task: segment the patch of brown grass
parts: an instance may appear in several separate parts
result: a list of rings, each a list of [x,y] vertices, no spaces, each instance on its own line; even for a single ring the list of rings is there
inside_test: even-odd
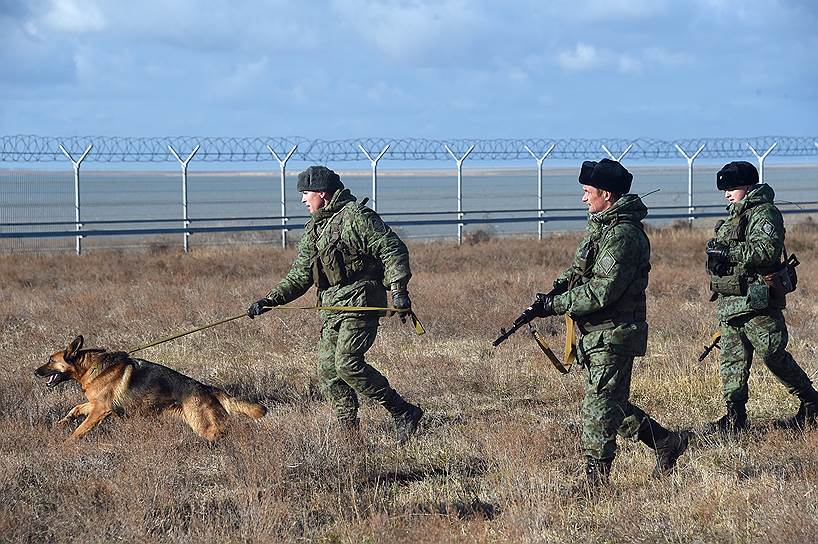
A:
[[[62,443],[67,431],[52,425],[83,396],[75,383],[50,391],[31,374],[47,355],[81,332],[89,345],[121,350],[241,312],[287,271],[295,251],[256,246],[196,250],[188,256],[156,246],[145,252],[91,252],[85,255],[1,255],[0,366],[0,540],[12,542],[69,541],[192,542],[286,541],[351,542],[718,542],[812,542],[817,533],[818,432],[796,435],[770,430],[769,420],[790,415],[797,404],[758,361],[752,372],[749,411],[757,430],[737,440],[701,440],[689,449],[675,475],[661,482],[651,480],[652,454],[640,444],[622,443],[611,485],[596,502],[585,498],[577,425],[583,373],[557,374],[523,333],[494,350],[489,343],[568,264],[580,235],[560,234],[543,241],[488,236],[461,247],[442,242],[412,243],[414,304],[429,333],[418,338],[396,320],[386,320],[368,359],[385,373],[399,391],[428,411],[421,435],[402,450],[392,444],[390,419],[380,407],[364,402],[360,439],[346,438],[334,427],[329,407],[315,388],[314,351],[321,322],[313,312],[271,312],[256,320],[239,320],[146,350],[141,356],[266,404],[271,413],[257,424],[235,420],[225,440],[210,447],[175,420],[113,419],[73,446]],[[669,427],[695,427],[721,415],[720,382],[715,355],[700,365],[695,359],[715,326],[702,265],[706,229],[671,228],[652,230],[653,262],[649,292],[650,352],[635,365],[632,399]],[[815,375],[818,253],[814,228],[791,228],[788,246],[799,254],[799,291],[789,300],[790,350],[810,375]],[[562,344],[560,321],[539,323],[554,345]]]

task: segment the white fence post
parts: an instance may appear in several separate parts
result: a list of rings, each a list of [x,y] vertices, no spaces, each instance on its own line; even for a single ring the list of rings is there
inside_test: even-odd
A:
[[[448,146],[447,144],[443,144],[445,148],[455,161],[457,170],[457,203],[458,219],[460,222],[463,218],[462,207],[462,164],[463,162],[473,150],[475,146],[472,144],[462,157],[457,158]],[[462,245],[462,239],[463,223],[458,223],[457,233],[458,245]]]
[[[80,233],[82,227],[81,220],[80,187],[80,168],[81,164],[92,148],[94,144],[89,145],[76,162],[61,143],[59,147],[64,154],[71,162],[74,168],[75,204],[75,228],[77,232],[75,246],[76,255],[81,255],[81,242],[82,236]]]
[[[544,161],[556,146],[552,144],[542,157],[538,157],[526,144],[524,147],[537,162],[538,170],[538,217],[541,219],[538,222],[538,239],[543,240],[543,230],[544,222],[542,219],[544,214],[542,196],[543,198],[543,173],[542,169]]]
[[[188,164],[195,155],[201,146],[197,144],[186,160],[182,160],[178,154],[171,145],[167,145],[169,149],[179,162],[182,170],[182,198],[183,228],[185,229],[183,235],[183,242],[184,252],[188,254],[189,248],[189,236],[190,234],[188,230],[189,224],[188,209],[187,186],[187,170]]]
[[[679,152],[686,158],[688,165],[688,221],[691,225],[695,218],[694,213],[695,209],[693,205],[693,163],[698,155],[699,155],[704,148],[706,144],[702,144],[696,152],[692,156],[688,156],[686,152],[677,144],[674,144]]]
[[[369,160],[371,164],[372,176],[372,196],[371,201],[373,210],[377,212],[377,168],[378,162],[383,156],[389,148],[390,144],[386,145],[377,157],[373,159],[368,151],[359,143],[358,146]]]
[[[626,156],[633,146],[633,144],[631,144],[622,152],[618,158],[614,157],[613,155],[603,143],[601,146],[602,148],[610,158],[612,160],[619,162]]]
[[[764,160],[769,154],[776,146],[778,142],[776,141],[762,155],[759,155],[752,145],[748,143],[748,146],[757,159],[759,166],[759,182],[763,184],[764,164]]]
[[[279,163],[280,167],[280,192],[281,218],[281,222],[282,226],[286,227],[287,222],[285,182],[286,164],[292,155],[296,150],[298,146],[297,143],[282,160],[272,148],[268,143],[267,148]],[[287,228],[282,228],[282,248],[286,249],[287,243]]]

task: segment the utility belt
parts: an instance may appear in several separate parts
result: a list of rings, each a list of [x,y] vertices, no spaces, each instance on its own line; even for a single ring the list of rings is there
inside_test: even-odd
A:
[[[616,313],[615,315],[602,319],[594,319],[583,321],[577,318],[576,325],[583,334],[596,331],[612,329],[618,326],[633,323],[643,322],[646,321],[646,311],[643,309],[638,309],[633,311]]]
[[[768,292],[770,297],[782,299],[788,294],[794,291],[797,284],[797,279],[795,268],[799,263],[797,258],[792,254],[781,266],[778,270],[764,275],[758,275],[734,274],[726,276],[710,276],[710,288],[713,293],[730,296],[749,296],[756,299],[759,295],[753,291],[760,291],[759,287]]]

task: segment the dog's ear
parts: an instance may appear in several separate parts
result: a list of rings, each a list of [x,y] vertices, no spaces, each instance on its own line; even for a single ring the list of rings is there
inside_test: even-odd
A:
[[[82,335],[79,335],[67,346],[64,352],[64,357],[66,360],[75,358],[82,347],[84,340]]]

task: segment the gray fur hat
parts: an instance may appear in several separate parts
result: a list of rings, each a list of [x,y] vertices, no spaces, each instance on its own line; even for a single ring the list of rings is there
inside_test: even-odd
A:
[[[345,187],[337,173],[324,166],[316,165],[309,167],[298,175],[297,190],[300,192],[306,191],[329,192],[334,192]]]

